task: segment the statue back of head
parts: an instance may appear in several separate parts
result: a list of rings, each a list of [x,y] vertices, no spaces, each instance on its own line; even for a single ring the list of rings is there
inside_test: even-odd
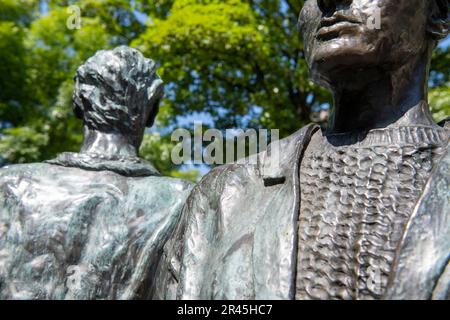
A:
[[[105,50],[99,51],[78,68],[75,78],[75,87],[73,95],[73,107],[75,115],[84,121],[85,125],[88,129],[105,133],[119,134],[129,137],[134,146],[139,147],[145,128],[152,126],[158,111],[159,103],[163,95],[163,82],[156,73],[156,66],[153,60],[147,59],[137,50],[125,46],[121,46],[111,50]]]

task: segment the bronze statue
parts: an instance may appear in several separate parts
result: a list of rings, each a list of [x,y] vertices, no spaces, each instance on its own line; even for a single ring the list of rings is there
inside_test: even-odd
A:
[[[162,177],[151,164],[138,157],[138,151],[145,129],[153,124],[163,92],[163,83],[156,73],[155,64],[136,50],[126,47],[119,47],[113,50],[98,52],[77,70],[75,81],[73,112],[84,122],[84,138],[80,153],[63,153],[55,159],[41,163],[8,166],[0,169],[0,299],[143,299],[153,297],[154,275],[162,253],[162,247],[178,221],[182,206],[191,188],[189,183],[173,178]]]
[[[158,298],[203,299],[433,299],[450,298],[450,266],[448,262],[450,251],[449,125],[446,121],[438,125],[432,120],[427,102],[427,81],[431,54],[438,41],[448,34],[449,4],[448,0],[352,0],[341,1],[307,0],[300,16],[300,29],[304,39],[305,55],[312,80],[328,89],[334,94],[334,104],[327,131],[311,124],[258,155],[258,165],[231,164],[214,169],[193,190],[183,211],[183,215],[174,236],[165,246],[166,264],[158,270]],[[265,166],[274,158],[278,159],[278,166]],[[378,13],[380,21],[379,29],[372,23]]]

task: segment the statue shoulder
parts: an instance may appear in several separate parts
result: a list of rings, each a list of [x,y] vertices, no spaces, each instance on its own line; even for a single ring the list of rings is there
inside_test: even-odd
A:
[[[309,139],[318,129],[317,125],[311,124],[302,128],[293,134],[285,138],[270,144],[266,150],[241,160],[237,162],[223,165],[213,169],[201,179],[201,181],[194,187],[192,192],[188,199],[188,203],[198,203],[202,199],[208,199],[204,202],[210,207],[216,207],[220,205],[220,199],[224,191],[228,187],[235,187],[245,185],[247,190],[252,183],[256,184],[275,183],[282,176],[290,173],[297,166],[299,150],[302,150],[306,146]]]
[[[258,209],[263,203],[268,190],[276,185],[284,185],[283,178],[294,173],[298,165],[299,155],[306,144],[309,136],[314,132],[317,126],[311,125],[301,129],[288,137],[270,144],[265,151],[246,158],[236,163],[227,164],[213,169],[194,187],[184,206],[181,220],[172,238],[166,247],[166,262],[162,284],[159,291],[165,294],[159,298],[186,298],[201,297],[202,284],[210,280],[205,280],[204,267],[215,263],[213,257],[209,257],[208,253],[217,250],[239,250],[243,249],[241,238],[242,234],[251,234],[254,226],[248,221],[257,221],[259,214],[263,211]],[[275,195],[277,189],[270,189]]]
[[[49,172],[54,166],[44,163],[32,163],[28,164],[19,164],[7,165],[0,168],[0,183],[3,184],[6,182],[21,179],[28,177],[33,177],[42,175]]]
[[[152,176],[154,177],[149,177],[146,179],[150,179],[154,180],[157,185],[161,186],[161,188],[169,191],[170,192],[174,193],[175,196],[179,195],[180,191],[182,193],[190,192],[193,188],[196,185],[193,182],[178,178],[162,176]]]

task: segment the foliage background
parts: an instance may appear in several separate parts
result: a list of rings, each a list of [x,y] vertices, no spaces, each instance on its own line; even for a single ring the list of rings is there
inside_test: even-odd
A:
[[[81,0],[0,0],[0,164],[34,162],[52,158],[59,152],[78,150],[81,140],[81,123],[72,116],[71,105],[72,79],[77,67],[98,50],[125,44],[137,48],[160,64],[159,73],[166,83],[166,97],[163,102],[156,126],[146,134],[140,153],[145,158],[150,160],[165,174],[195,180],[201,173],[192,167],[175,167],[170,160],[170,133],[173,128],[184,127],[192,130],[192,120],[202,120],[206,125],[221,128],[279,128],[283,138],[310,121],[324,122],[331,98],[327,92],[314,86],[308,79],[300,41],[296,29],[297,17],[304,1],[294,0]],[[450,116],[450,53],[448,40],[435,51],[430,80],[430,101],[436,121]],[[70,5],[77,5],[81,11],[81,28],[72,30],[67,27],[67,21],[73,12],[67,11]]]

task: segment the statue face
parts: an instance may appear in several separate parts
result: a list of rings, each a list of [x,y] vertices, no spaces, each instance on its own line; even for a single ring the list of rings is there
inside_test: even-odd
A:
[[[397,65],[405,63],[412,58],[422,53],[428,44],[427,23],[430,0],[343,0],[339,1],[307,0],[300,15],[300,26],[304,41],[306,60],[310,69],[311,77],[323,85],[338,81],[341,74],[347,70],[366,69],[376,67],[392,69]]]

